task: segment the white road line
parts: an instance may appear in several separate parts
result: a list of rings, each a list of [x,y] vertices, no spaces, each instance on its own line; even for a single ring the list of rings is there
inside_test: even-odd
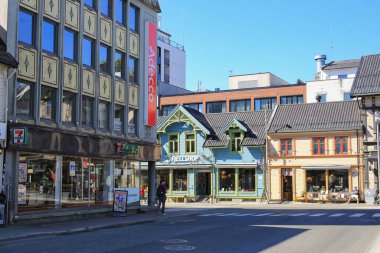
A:
[[[197,215],[200,216],[204,217],[218,215],[223,214],[225,213],[210,213],[212,214],[209,214]]]
[[[317,217],[322,216],[328,214],[326,213],[316,213],[318,214],[308,215],[311,217]]]
[[[298,213],[289,215],[290,216],[295,217],[307,215],[309,213]]]
[[[266,216],[273,214],[275,213],[263,213],[261,214],[252,214],[251,216],[257,217]]]
[[[347,213],[338,213],[334,214],[329,216],[330,217],[339,217],[344,215]]]
[[[349,216],[350,217],[360,217],[366,214],[364,213],[357,213]]]
[[[233,216],[239,217],[248,216],[254,214],[252,213],[247,213],[249,214],[245,213],[247,214],[241,214],[235,215]]]
[[[377,213],[372,216],[373,217],[375,218],[380,217],[380,213]]]
[[[287,213],[277,213],[279,214],[270,215],[273,217],[286,216],[289,214]]]
[[[223,217],[227,216],[231,216],[239,214],[240,213],[229,213],[231,214],[226,214],[214,215],[216,216]]]

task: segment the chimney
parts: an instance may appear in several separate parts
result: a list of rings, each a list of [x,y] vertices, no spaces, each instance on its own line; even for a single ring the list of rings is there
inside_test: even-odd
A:
[[[320,73],[322,69],[322,68],[325,64],[326,58],[327,60],[326,55],[322,54],[320,54],[315,56],[315,60],[317,64],[317,73]]]

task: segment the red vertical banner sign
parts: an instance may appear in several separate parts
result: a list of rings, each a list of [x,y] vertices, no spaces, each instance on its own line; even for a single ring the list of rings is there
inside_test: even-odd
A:
[[[145,125],[154,127],[156,124],[156,118],[157,96],[157,30],[156,25],[150,22],[146,22],[146,28],[147,46],[146,56],[148,57],[147,62],[147,71],[146,75],[147,75],[146,92],[145,115],[144,120]]]

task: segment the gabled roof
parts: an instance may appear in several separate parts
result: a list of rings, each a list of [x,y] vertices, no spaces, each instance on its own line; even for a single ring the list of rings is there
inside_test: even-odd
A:
[[[380,53],[375,55],[362,56],[358,70],[354,79],[350,94],[352,97],[370,95],[380,95]]]
[[[342,101],[338,102],[316,103],[290,105],[278,105],[277,109],[273,117],[273,119],[269,128],[268,133],[287,132],[316,132],[344,130],[358,130],[362,129],[363,124],[361,120],[359,107],[357,101]]]
[[[352,59],[350,60],[333,61],[329,63],[328,63],[321,68],[324,70],[342,69],[347,68],[354,68],[358,67],[359,63],[360,63],[360,59]]]
[[[237,127],[241,130],[246,133],[248,130],[247,131],[247,127],[244,126],[245,124],[234,118],[223,128],[222,132],[223,131],[224,133],[228,132],[231,127]]]

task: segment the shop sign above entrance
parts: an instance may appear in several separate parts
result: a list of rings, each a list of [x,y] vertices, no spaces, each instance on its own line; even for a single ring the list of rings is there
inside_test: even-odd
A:
[[[171,156],[170,161],[173,162],[196,162],[198,161],[200,157],[197,155],[179,155],[175,156]]]
[[[119,155],[136,154],[139,152],[139,147],[138,145],[123,143],[117,143],[116,146],[116,153]]]
[[[27,128],[16,128],[14,129],[13,130],[13,144],[27,144]]]

